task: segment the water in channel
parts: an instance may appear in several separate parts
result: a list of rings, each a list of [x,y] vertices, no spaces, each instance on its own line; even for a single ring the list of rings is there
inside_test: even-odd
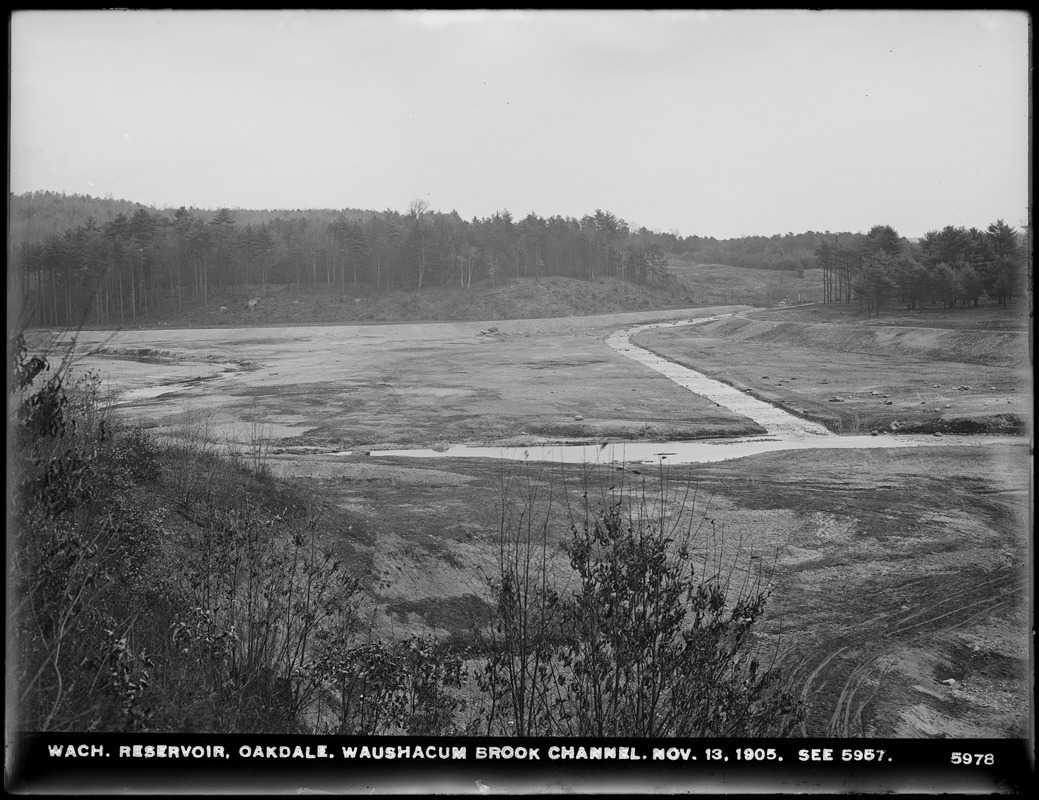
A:
[[[679,385],[752,420],[769,431],[766,435],[752,437],[659,442],[629,441],[563,445],[555,444],[514,447],[479,447],[459,445],[439,450],[425,449],[372,451],[371,456],[409,456],[429,458],[484,458],[579,463],[656,464],[665,461],[672,464],[709,463],[777,451],[809,449],[868,449],[958,444],[977,446],[1006,441],[1006,437],[897,435],[866,435],[838,436],[819,424],[798,417],[696,371],[670,361],[632,343],[631,337],[646,329],[697,324],[720,319],[727,315],[642,325],[619,330],[607,337],[606,344],[619,353],[664,375]]]

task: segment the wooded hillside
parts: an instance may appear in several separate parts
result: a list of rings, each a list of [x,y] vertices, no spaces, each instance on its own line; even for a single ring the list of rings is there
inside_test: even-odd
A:
[[[362,287],[371,295],[452,286],[468,289],[475,284],[494,286],[511,279],[556,276],[584,280],[615,279],[646,287],[665,287],[674,279],[668,269],[668,258],[746,268],[788,270],[823,269],[826,302],[858,302],[870,313],[899,302],[911,309],[927,305],[964,306],[986,296],[1003,305],[1020,293],[1026,254],[1022,235],[999,219],[982,230],[948,226],[911,243],[887,225],[876,225],[866,234],[813,232],[723,240],[638,229],[602,208],[581,218],[530,214],[518,220],[507,210],[467,221],[455,213],[433,212],[423,200],[412,201],[407,211],[319,210],[158,210],[126,201],[44,192],[9,197],[9,297],[21,299],[22,325],[55,327],[82,324],[133,324],[156,309],[181,310],[239,298],[251,286],[265,294],[270,284],[333,290]]]

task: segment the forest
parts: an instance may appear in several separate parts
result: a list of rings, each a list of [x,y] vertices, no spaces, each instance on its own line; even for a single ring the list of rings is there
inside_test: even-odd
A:
[[[983,296],[1005,308],[1009,301],[1022,294],[1021,282],[1026,255],[1023,237],[1001,219],[983,230],[948,225],[938,231],[930,231],[916,243],[906,243],[890,226],[876,225],[863,237],[838,237],[822,242],[816,252],[817,266],[823,270],[824,302],[857,302],[871,315],[897,303],[911,311],[939,305],[944,308],[978,306]]]
[[[1026,256],[1023,236],[1000,219],[983,229],[948,226],[911,242],[886,225],[876,225],[867,233],[812,232],[722,240],[635,228],[609,211],[599,209],[581,218],[529,214],[518,220],[507,209],[467,221],[456,212],[436,212],[423,200],[413,200],[405,212],[346,210],[155,209],[127,201],[51,192],[9,196],[9,284],[21,299],[24,326],[59,327],[81,324],[133,324],[141,315],[160,306],[180,310],[186,305],[206,305],[214,288],[230,291],[230,297],[266,291],[269,285],[324,287],[368,293],[451,285],[466,289],[475,284],[554,275],[589,280],[607,276],[645,285],[667,283],[669,259],[761,269],[792,270],[822,268],[825,302],[858,302],[870,315],[899,302],[909,309],[977,305],[983,295],[1004,306],[1018,294]]]

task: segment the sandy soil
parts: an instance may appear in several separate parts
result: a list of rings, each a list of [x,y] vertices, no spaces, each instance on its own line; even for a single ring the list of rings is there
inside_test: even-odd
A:
[[[620,326],[736,309],[709,309],[546,320],[359,327],[313,327],[84,333],[79,342],[99,350],[78,365],[99,370],[124,414],[161,432],[243,438],[274,472],[313,490],[335,507],[340,549],[368,582],[377,611],[376,630],[390,636],[435,629],[441,637],[463,636],[481,607],[487,578],[493,570],[503,484],[556,486],[550,530],[557,541],[568,530],[558,465],[456,459],[428,460],[378,456],[378,447],[466,442],[515,443],[533,439],[684,438],[760,432],[752,423],[692,394],[608,348],[604,338]],[[762,631],[762,646],[780,646],[784,672],[812,705],[805,735],[859,737],[1026,736],[1029,717],[1029,446],[1010,439],[991,447],[782,452],[708,465],[671,467],[670,484],[697,486],[697,505],[724,535],[708,543],[730,564],[775,563],[774,593]],[[869,390],[907,397],[922,370],[929,383],[1001,386],[1015,413],[1021,370],[1009,365],[1000,376],[971,361],[887,360],[884,372],[861,360],[820,363],[810,343],[787,342],[780,348],[718,336],[696,339],[698,369],[713,368],[796,406],[834,391],[890,409]],[[601,484],[620,477],[654,489],[657,471],[629,469],[595,476]],[[941,394],[950,400],[981,393],[959,389]],[[335,456],[346,449],[373,449],[373,455]],[[809,379],[819,391],[796,394]],[[566,489],[575,500],[580,481]]]
[[[587,441],[609,438],[694,438],[761,433],[762,429],[747,419],[682,390],[662,376],[648,374],[605,346],[602,339],[617,327],[640,322],[698,315],[700,310],[641,312],[593,317],[468,323],[124,331],[119,333],[82,332],[79,345],[87,351],[79,368],[98,370],[116,403],[147,427],[168,433],[204,424],[220,438],[262,438],[277,446],[322,448],[328,451],[434,446],[450,443],[521,443],[534,440]]]
[[[637,335],[633,341],[659,355],[693,368],[840,433],[883,431],[896,433],[943,432],[1021,432],[1031,412],[1031,377],[1027,333],[1020,317],[974,320],[979,327],[965,327],[969,313],[952,312],[857,321],[817,320],[814,308],[779,311],[757,311],[701,325],[653,330]],[[1017,329],[990,328],[1010,323]]]
[[[1029,622],[1028,453],[1024,444],[1009,444],[992,447],[779,453],[708,465],[669,467],[668,480],[673,492],[693,486],[697,497],[689,513],[709,516],[717,536],[701,542],[705,551],[740,570],[774,562],[773,594],[762,631],[764,652],[783,651],[783,671],[811,705],[804,735],[855,737],[1020,737],[1028,727]],[[376,628],[386,636],[434,630],[443,638],[467,635],[495,566],[501,496],[522,496],[535,486],[554,493],[549,537],[559,545],[569,523],[560,486],[566,484],[574,508],[585,488],[581,467],[458,459],[433,462],[402,458],[343,458],[321,457],[274,460],[278,473],[303,479],[356,516],[348,541],[356,562],[373,576],[373,589],[380,608]],[[620,475],[604,467],[590,472],[593,490],[625,480],[654,494],[658,471],[643,467]]]

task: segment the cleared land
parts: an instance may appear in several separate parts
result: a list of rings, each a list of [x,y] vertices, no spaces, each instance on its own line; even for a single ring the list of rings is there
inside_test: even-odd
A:
[[[735,564],[738,574],[775,559],[774,592],[762,632],[786,653],[784,671],[813,705],[804,733],[811,736],[1016,737],[1027,731],[1028,620],[1027,455],[1023,446],[774,454],[718,464],[669,468],[668,481],[673,490],[692,485],[698,497],[691,514],[706,513],[720,536],[702,544],[725,564]],[[373,579],[373,589],[383,610],[379,629],[400,635],[434,629],[440,637],[466,636],[494,568],[501,486],[519,495],[538,485],[544,498],[553,486],[552,540],[561,543],[568,527],[561,483],[568,482],[570,502],[580,507],[582,472],[575,467],[454,460],[432,463],[400,459],[344,463],[320,457],[279,466],[283,475],[302,474],[349,512],[351,521],[342,542]],[[623,479],[654,494],[660,476],[651,468],[623,474],[604,468],[593,472],[593,488],[617,484]]]
[[[97,369],[120,390],[142,390],[127,397],[116,393],[115,402],[132,402],[132,413],[147,427],[170,433],[198,425],[201,417],[224,438],[253,439],[258,431],[279,448],[318,448],[328,451],[436,446],[451,443],[520,444],[537,440],[678,439],[762,433],[760,426],[680,388],[662,376],[647,373],[607,347],[603,338],[620,326],[663,318],[677,318],[704,313],[700,309],[485,323],[448,323],[365,326],[251,328],[228,330],[128,330],[115,335],[83,331],[79,342],[90,354],[82,366]]]
[[[140,331],[83,335],[80,342],[99,349],[81,365],[100,369],[119,390],[143,389],[140,395],[123,395],[124,411],[158,432],[240,438],[273,471],[327,498],[327,531],[370,583],[378,632],[395,635],[434,629],[441,637],[465,636],[493,564],[504,473],[513,474],[516,487],[555,484],[551,534],[558,541],[568,530],[557,465],[379,457],[377,448],[469,442],[513,444],[537,440],[674,439],[755,433],[761,429],[609,350],[603,339],[616,328],[643,321],[719,313],[716,308],[592,317],[419,325]],[[890,450],[789,452],[669,470],[670,485],[697,487],[697,505],[724,535],[712,543],[729,563],[775,562],[774,593],[763,628],[763,645],[780,644],[786,673],[813,704],[804,733],[814,736],[1025,736],[1028,724],[1029,453],[1026,445],[1008,438],[1007,445]],[[999,311],[969,334],[976,339],[1007,333],[1011,338],[962,355],[955,324],[872,323],[816,330],[809,310],[789,309],[645,335],[640,343],[844,430],[866,430],[889,421],[913,423],[972,418],[997,431],[995,419],[1030,413],[1020,318]],[[598,474],[655,488],[656,471],[610,468]],[[374,455],[336,456],[335,451],[364,449]],[[576,481],[565,490],[575,500],[582,489]]]
[[[809,307],[754,312],[696,326],[647,332],[635,338],[636,343],[664,357],[690,367],[842,433],[881,431],[924,432],[1022,432],[1031,407],[1027,320],[1022,311],[975,309],[948,312],[894,313],[866,321],[851,308]]]

